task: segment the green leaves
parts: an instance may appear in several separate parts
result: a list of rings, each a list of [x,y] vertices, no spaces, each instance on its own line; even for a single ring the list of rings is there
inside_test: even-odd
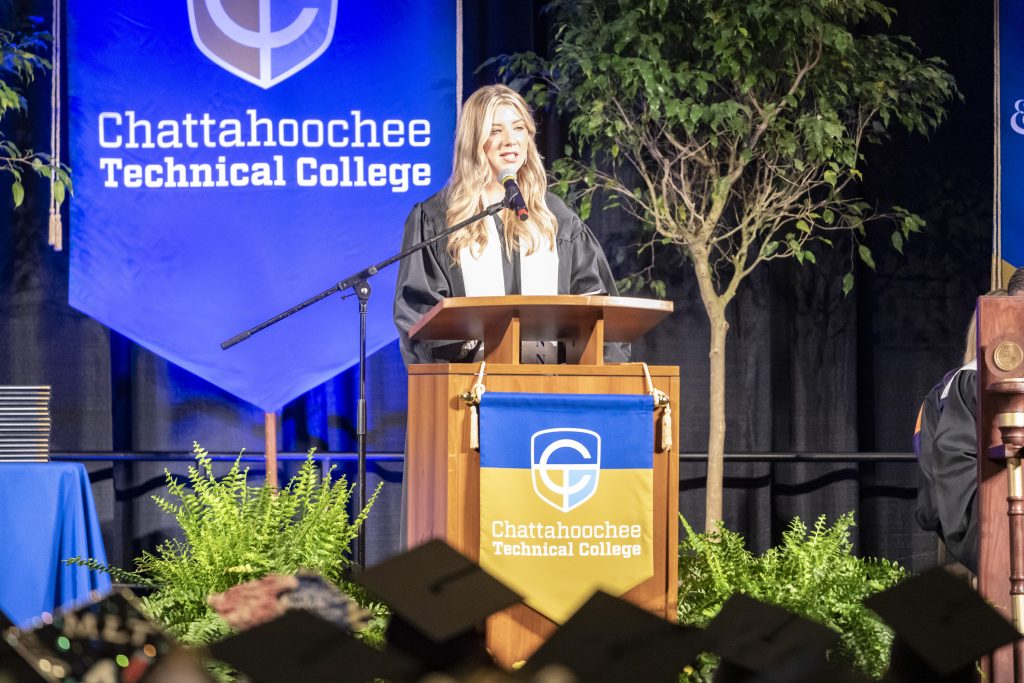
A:
[[[158,508],[176,518],[184,540],[167,539],[153,552],[144,552],[135,562],[135,571],[128,572],[76,557],[72,562],[111,573],[112,577],[155,587],[156,591],[142,600],[146,611],[186,645],[203,645],[226,636],[230,630],[206,602],[207,596],[271,573],[293,574],[301,568],[316,571],[328,580],[347,589],[343,574],[349,563],[349,547],[380,492],[379,486],[355,520],[349,518],[348,506],[353,489],[343,477],[333,481],[333,469],[322,476],[311,454],[286,486],[275,492],[264,481],[251,487],[239,458],[224,475],[217,477],[208,452],[194,444],[195,464],[188,469],[187,483],[166,472],[167,496],[152,496]],[[384,612],[381,606],[370,605],[379,618]]]
[[[674,245],[709,255],[724,245],[718,263],[748,262],[728,249],[763,240],[719,238],[739,224],[748,238],[781,214],[797,216],[796,230],[815,240],[823,228],[861,230],[875,215],[869,206],[856,221],[848,218],[856,198],[848,196],[852,181],[860,180],[860,150],[865,138],[881,139],[896,122],[915,132],[930,130],[942,120],[944,103],[958,93],[940,61],[921,58],[914,43],[905,37],[865,33],[860,29],[877,18],[888,24],[891,11],[877,0],[799,3],[764,0],[554,0],[548,4],[556,35],[549,60],[530,52],[497,58],[504,77],[534,100],[542,99],[567,120],[570,139],[567,149],[582,165],[612,171],[598,177],[573,177],[584,189],[570,190],[563,176],[556,189],[561,194],[590,195],[595,185],[619,193],[619,174],[638,174],[645,192],[657,187],[658,198],[622,193],[622,205],[644,219],[643,240],[651,234],[657,216],[663,238],[669,224]],[[805,220],[796,208],[811,199],[821,220]],[[811,262],[816,257],[804,248],[790,248],[784,255]],[[892,244],[898,248],[916,226],[908,221]],[[781,254],[765,245],[752,258]],[[772,195],[770,207],[757,199]]]
[[[868,246],[860,243],[857,247],[859,257],[862,262],[871,269],[875,271],[876,267],[871,251]]]
[[[891,241],[894,248],[901,254],[903,253],[903,237],[901,233],[895,230],[891,235]]]
[[[52,38],[47,32],[34,29],[30,21],[28,28],[22,31],[0,30],[0,118],[11,112],[27,113],[27,105],[20,88],[31,83],[37,75],[51,68],[50,62],[43,56]],[[0,134],[0,172],[10,173],[14,179],[12,186],[12,200],[14,208],[21,206],[25,199],[25,188],[22,177],[22,170],[29,170],[38,175],[48,178],[55,174],[54,195],[58,206],[64,201],[66,192],[71,186],[69,168],[63,165],[52,165],[48,155],[30,150],[23,150]]]
[[[679,623],[705,627],[731,595],[740,591],[760,601],[779,605],[840,632],[840,644],[830,655],[847,662],[869,676],[880,677],[887,667],[892,633],[881,621],[863,606],[863,598],[894,585],[906,577],[906,571],[897,564],[882,560],[857,558],[852,553],[850,529],[854,524],[853,513],[845,513],[829,527],[824,516],[819,517],[810,530],[798,517],[793,519],[783,534],[782,543],[758,557],[747,551],[743,538],[720,524],[714,532],[698,534],[682,519],[686,535],[680,544],[680,579]],[[699,667],[680,680],[710,680],[707,676],[701,677]]]
[[[55,199],[58,206],[64,202],[65,196],[65,186],[64,182],[58,179],[54,182],[53,186],[53,190]]]

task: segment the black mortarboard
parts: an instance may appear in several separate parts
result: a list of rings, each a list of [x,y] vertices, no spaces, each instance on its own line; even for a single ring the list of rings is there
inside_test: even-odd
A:
[[[60,610],[52,615],[44,614],[39,623],[30,630],[8,630],[9,638],[24,657],[32,659],[37,669],[53,680],[82,680],[91,673],[103,671],[108,678],[129,683],[139,681],[175,645],[159,626],[142,612],[133,594],[126,590],[116,590],[104,596],[96,594],[87,602],[70,609]]]
[[[706,629],[707,649],[721,656],[722,662],[716,675],[716,680],[749,680],[755,673],[759,679],[778,681],[798,680],[809,672],[825,665],[825,652],[837,642],[839,634],[829,628],[799,616],[781,607],[760,602],[743,594],[738,593],[729,598]]]
[[[877,613],[897,633],[889,678],[904,679],[915,671],[920,677],[921,667],[927,667],[936,677],[960,675],[968,671],[978,657],[1021,637],[1014,627],[961,578],[956,577],[940,567],[910,578],[891,588],[866,599],[864,604]]]
[[[474,627],[492,614],[520,601],[520,596],[483,570],[475,563],[440,540],[433,540],[368,569],[353,578],[393,608],[394,612],[430,640],[440,644]]]
[[[489,661],[484,651],[481,626],[487,617],[500,610],[519,602],[520,596],[484,571],[475,563],[440,540],[433,540],[363,571],[352,578],[392,608],[393,615],[388,627],[387,639],[390,644],[411,654],[423,663],[425,669],[446,670],[463,660]]]
[[[581,681],[598,683],[634,680],[649,682],[665,681],[675,683],[684,667],[692,661],[703,647],[703,632],[681,627],[626,601],[598,591],[538,649],[523,668],[523,674],[535,675],[549,665],[563,665]]]
[[[284,683],[295,681],[314,683],[330,681],[337,683],[360,683],[378,678],[400,679],[416,668],[402,654],[375,650],[349,635],[345,630],[305,610],[288,610],[281,616],[215,643],[209,647],[211,656],[234,667],[259,683]]]

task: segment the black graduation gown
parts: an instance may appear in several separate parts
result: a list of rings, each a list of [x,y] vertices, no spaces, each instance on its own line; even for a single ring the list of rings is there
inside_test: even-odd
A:
[[[973,572],[977,572],[978,542],[976,499],[977,485],[976,388],[976,370],[966,368],[959,371],[951,381],[947,396],[941,400],[941,407],[930,448],[922,441],[920,465],[931,493],[939,533],[950,551],[960,562]]]
[[[406,364],[419,363],[474,361],[481,355],[479,347],[466,348],[463,340],[435,341],[417,341],[408,339],[408,330],[436,304],[446,297],[466,295],[461,269],[449,255],[447,237],[442,239],[402,260],[399,267],[394,306],[394,320],[399,333],[401,349]],[[556,248],[558,255],[558,294],[618,294],[614,279],[602,248],[589,228],[555,195],[548,193],[545,201],[557,220]],[[443,191],[414,206],[406,221],[402,249],[430,238],[446,228],[446,205]],[[506,295],[520,292],[518,264],[503,257]],[[606,344],[605,359],[609,362],[622,362],[628,360],[629,344]],[[499,236],[504,239],[500,218],[496,216]],[[518,262],[518,251],[512,257]]]

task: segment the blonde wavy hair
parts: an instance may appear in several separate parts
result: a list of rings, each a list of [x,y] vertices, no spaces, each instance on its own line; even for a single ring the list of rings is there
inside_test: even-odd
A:
[[[517,92],[504,85],[493,85],[480,88],[468,98],[463,106],[456,132],[452,174],[445,189],[447,205],[447,225],[453,225],[485,209],[487,205],[486,187],[496,180],[483,148],[489,137],[497,108],[504,105],[512,107],[522,119],[528,131],[524,163],[517,173],[517,182],[530,213],[528,221],[519,221],[511,210],[503,209],[500,215],[504,229],[506,252],[511,259],[513,249],[523,250],[525,254],[533,253],[546,243],[553,251],[555,247],[556,219],[545,202],[546,178],[541,156],[535,143],[536,125],[530,107]],[[453,234],[448,243],[448,252],[457,263],[461,249],[468,246],[476,253],[481,253],[488,243],[486,225],[482,219]]]

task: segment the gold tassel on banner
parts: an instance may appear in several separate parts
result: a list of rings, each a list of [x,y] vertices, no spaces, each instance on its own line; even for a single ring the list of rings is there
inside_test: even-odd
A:
[[[654,387],[648,365],[644,362],[639,363],[642,367],[648,392],[654,399],[655,409],[662,408],[662,412],[660,420],[660,429],[661,433],[660,446],[660,451],[664,452],[670,450],[673,444],[672,435],[672,413],[669,396],[666,393]]]
[[[470,409],[469,444],[469,448],[473,450],[479,450],[480,445],[479,438],[479,419],[478,408],[481,399],[486,390],[483,381],[486,363],[482,361],[475,383],[470,390],[461,393],[459,397]]]
[[[473,450],[479,450],[479,418],[477,406],[475,403],[470,405],[470,421],[469,444],[469,448]]]
[[[48,220],[48,244],[56,251],[62,251],[63,231],[60,210],[60,203],[57,198],[57,170],[60,166],[61,148],[61,108],[60,104],[61,86],[61,0],[52,0],[52,35],[51,119],[50,162],[50,192]]]
[[[659,391],[664,398],[665,402],[661,418],[661,448],[662,452],[669,451],[673,445],[672,436],[672,414],[671,407],[667,395]]]

